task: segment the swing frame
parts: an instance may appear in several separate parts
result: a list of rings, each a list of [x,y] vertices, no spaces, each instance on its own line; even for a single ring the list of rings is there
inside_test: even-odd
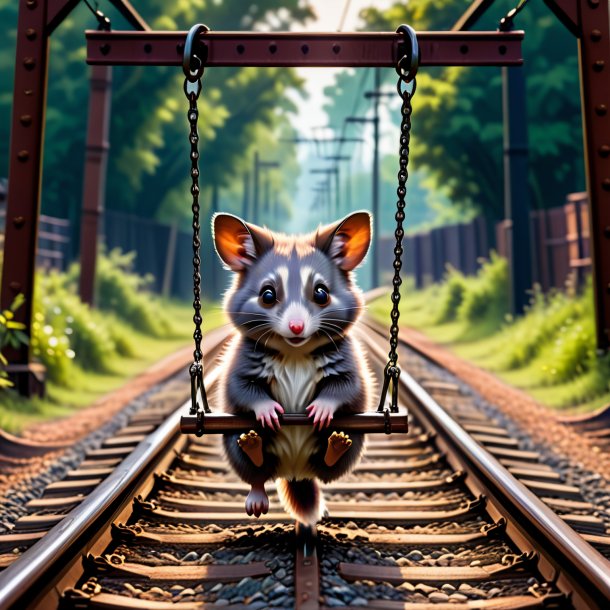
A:
[[[409,107],[408,127],[403,116],[402,129],[410,130],[410,99],[415,90],[415,76],[419,65],[447,65],[460,56],[456,65],[498,65],[497,56],[503,59],[502,65],[521,65],[520,44],[523,32],[490,33],[486,32],[451,33],[449,42],[444,33],[428,32],[417,34],[409,26],[400,26],[396,33],[341,33],[333,34],[211,32],[203,23],[192,27],[186,36],[176,33],[146,32],[144,42],[140,33],[113,32],[112,43],[93,32],[87,32],[88,62],[96,65],[110,60],[117,65],[148,64],[148,58],[154,54],[154,63],[164,65],[182,64],[186,78],[184,88],[190,107],[192,174],[195,282],[195,360],[189,370],[191,377],[191,412],[181,418],[180,430],[185,434],[224,434],[261,429],[261,424],[251,417],[212,413],[208,405],[203,378],[203,361],[200,346],[201,336],[199,252],[199,177],[197,141],[197,100],[202,89],[201,79],[205,68],[212,66],[394,67],[399,74],[398,94]],[[397,362],[398,311],[401,258],[401,239],[405,189],[407,177],[406,166],[399,174],[399,206],[397,214],[395,275],[394,286],[390,358],[384,372],[384,380],[378,409],[373,412],[335,417],[328,430],[364,433],[408,433],[408,413],[398,408],[398,382],[400,371]],[[312,426],[311,418],[305,414],[285,414],[279,417],[281,426]],[[408,139],[405,150],[401,147],[401,168],[403,151],[408,164]],[[391,381],[390,406],[385,404]],[[405,89],[413,80],[413,93]]]
[[[41,186],[43,131],[46,102],[49,41],[54,31],[78,4],[78,0],[20,0],[18,21],[10,147],[9,186],[5,235],[5,259],[13,262],[5,269],[2,277],[1,296],[3,307],[8,307],[16,294],[24,294],[27,303],[16,313],[16,320],[24,324],[26,334],[31,335],[33,293]],[[250,48],[226,65],[373,67],[394,66],[400,37],[395,33],[307,33],[211,32],[210,36],[214,47],[209,65],[222,65],[217,49],[221,39],[241,45],[255,41],[269,41],[264,50],[264,63],[256,64]],[[94,66],[133,65],[180,65],[185,32],[154,32],[128,0],[109,0],[124,16],[132,27],[143,32],[119,31],[99,32],[91,30],[85,32],[87,40],[87,63]],[[418,32],[422,55],[421,65],[490,66],[517,66],[522,64],[521,49],[522,32],[447,32]],[[44,392],[44,371],[31,362],[31,347],[25,345],[10,351],[11,375],[20,394],[28,396]],[[322,59],[302,49],[313,42],[323,44]],[[103,181],[101,167],[95,166],[93,174]],[[99,202],[103,194],[101,188],[91,195]],[[285,42],[295,43],[293,57]],[[336,48],[351,39],[350,47]],[[580,4],[584,0],[572,0]]]
[[[202,81],[205,69],[212,63],[210,57],[215,56],[219,65],[229,65],[248,50],[256,58],[249,61],[262,65],[282,47],[290,48],[293,37],[285,33],[281,46],[276,42],[269,42],[269,36],[253,36],[249,45],[227,41],[229,34],[221,38],[216,50],[210,42],[210,28],[200,22],[190,29],[184,43],[176,44],[176,52],[181,53],[184,76],[184,92],[189,104],[188,114],[192,186],[194,291],[194,360],[189,369],[191,380],[191,404],[190,415],[181,418],[181,432],[201,436],[205,433],[224,433],[246,431],[255,424],[253,416],[241,417],[230,414],[213,415],[209,406],[203,378],[203,357],[201,349],[201,284],[199,180],[200,175],[198,141],[198,99],[203,88]],[[391,48],[397,55],[394,67],[398,75],[397,91],[401,99],[400,156],[398,179],[393,284],[389,358],[384,370],[384,378],[377,412],[338,417],[331,428],[364,433],[379,432],[408,432],[408,414],[398,407],[398,383],[400,375],[397,352],[402,256],[403,226],[408,169],[412,106],[411,101],[416,89],[416,76],[421,58],[418,36],[413,28],[403,24],[396,29],[399,43]],[[316,65],[328,62],[328,51],[337,56],[345,51],[345,46],[335,41],[330,45],[325,34],[321,42],[317,37],[313,47],[307,42],[300,46],[301,53]],[[311,425],[311,418],[305,414],[292,414],[281,417],[281,425]],[[347,34],[348,56],[357,58],[351,45],[354,34]],[[378,61],[384,59],[370,47],[367,55]],[[461,54],[469,54],[469,45],[461,45]],[[374,34],[368,41],[387,42]],[[507,48],[501,44],[499,53],[506,54]],[[104,54],[110,53],[112,47],[105,45]],[[146,53],[152,52],[152,45],[147,45]],[[386,404],[390,387],[389,404]]]

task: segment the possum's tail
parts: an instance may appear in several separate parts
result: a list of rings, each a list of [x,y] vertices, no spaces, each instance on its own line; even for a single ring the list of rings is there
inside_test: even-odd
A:
[[[306,525],[314,525],[324,515],[326,508],[323,496],[319,486],[316,480],[308,479],[295,480],[277,479],[276,484],[277,490],[280,501],[286,512],[300,522]]]

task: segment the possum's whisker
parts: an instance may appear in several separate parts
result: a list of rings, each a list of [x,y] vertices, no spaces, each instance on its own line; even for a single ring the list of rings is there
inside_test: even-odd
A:
[[[341,339],[345,339],[346,335],[342,333],[342,332],[332,328],[328,327],[325,328],[321,326],[320,328],[338,336]]]
[[[248,320],[244,322],[237,325],[235,326],[245,326],[249,324],[255,324],[255,326],[253,326],[249,329],[252,330],[261,326],[270,325],[270,323],[265,321],[261,322],[260,320]]]
[[[336,351],[339,351],[337,346],[331,335],[325,330],[322,328],[319,329],[326,334],[329,338],[335,347]]]
[[[335,324],[325,323],[323,323],[319,326],[322,328],[326,328],[332,332],[339,334],[340,336],[344,338],[346,336],[341,327]]]
[[[257,346],[259,342],[263,337],[272,332],[273,332],[273,328],[270,328],[270,329],[264,332],[257,340],[255,344],[253,352],[254,351],[256,351]]]

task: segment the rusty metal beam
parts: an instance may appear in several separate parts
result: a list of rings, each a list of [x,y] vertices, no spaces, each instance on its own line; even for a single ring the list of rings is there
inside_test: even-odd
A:
[[[398,48],[403,39],[396,33],[373,33],[367,32],[347,33],[249,32],[209,32],[203,36],[203,43],[208,48],[207,66],[350,67],[394,67],[398,56]],[[466,66],[513,66],[522,64],[521,45],[524,32],[417,32],[421,53],[420,65],[427,66],[461,65]],[[87,31],[87,61],[91,64],[114,65],[181,65],[185,32],[109,32]]]
[[[594,290],[597,348],[604,353],[610,346],[610,113],[610,43],[609,2],[600,0],[545,0],[547,5],[578,40],[585,157],[585,166],[589,204],[590,241]]]
[[[578,6],[576,0],[545,0],[545,3],[569,31],[576,37],[580,37],[580,31],[578,11]]]
[[[91,72],[89,108],[83,192],[80,245],[80,254],[81,268],[79,282],[79,293],[82,301],[93,306],[97,249],[100,218],[103,212],[105,194],[106,170],[109,146],[109,136],[111,97],[112,66],[93,66]]]
[[[52,33],[79,3],[81,0],[46,0],[47,7],[47,20],[46,35],[50,36]]]
[[[487,10],[493,4],[494,0],[474,0],[472,3],[451,28],[452,31],[465,31],[470,29],[477,23],[480,18]]]
[[[591,241],[597,328],[597,345],[600,350],[607,350],[610,345],[610,114],[610,8],[607,0],[573,0],[572,9],[576,2],[579,28],[579,59],[582,103],[584,124],[585,162],[589,198],[590,237]],[[562,1],[556,5],[568,10],[568,3]],[[574,15],[573,9],[569,14]]]
[[[22,0],[19,7],[9,164],[8,201],[7,205],[3,269],[1,289],[1,308],[7,308],[18,293],[25,295],[25,304],[15,314],[16,320],[25,324],[25,333],[31,337],[31,327],[40,197],[42,154],[48,66],[47,3]],[[29,346],[23,346],[7,353],[9,361],[15,371],[14,380],[18,391],[23,394],[41,393],[39,381],[29,361]]]
[[[146,22],[128,0],[109,0],[123,16],[136,30],[145,31],[150,31],[151,29],[147,22]]]

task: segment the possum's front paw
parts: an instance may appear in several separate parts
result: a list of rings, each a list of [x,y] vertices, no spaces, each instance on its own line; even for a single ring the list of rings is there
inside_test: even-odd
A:
[[[306,408],[309,417],[313,417],[313,426],[315,430],[319,426],[319,430],[329,426],[331,421],[338,406],[338,402],[331,400],[318,398],[311,405]]]
[[[264,488],[264,485],[253,485],[247,497],[245,506],[247,514],[251,516],[252,515],[258,517],[262,514],[267,514],[269,507],[269,499]]]
[[[278,412],[283,415],[284,411],[283,407],[273,400],[265,400],[255,403],[252,407],[255,413],[257,419],[261,424],[263,428],[267,425],[273,430],[280,430],[280,424],[278,416]]]

